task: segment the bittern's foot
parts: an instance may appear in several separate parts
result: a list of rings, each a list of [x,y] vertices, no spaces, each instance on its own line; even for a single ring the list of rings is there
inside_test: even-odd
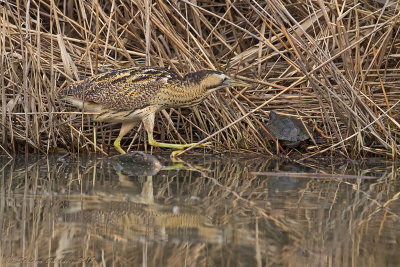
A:
[[[148,139],[148,143],[152,146],[159,147],[172,148],[178,150],[183,150],[196,144],[197,143],[183,144],[175,144],[156,142],[158,141],[154,140],[153,136],[149,134]],[[208,143],[200,144],[199,146],[203,147],[211,144],[211,142],[206,142]]]
[[[176,150],[172,152],[170,156],[171,158],[174,162],[178,161],[180,161],[176,159],[177,154],[181,153],[184,150],[182,149],[178,150]],[[200,144],[199,147],[203,147],[211,145],[211,142],[205,142],[207,143]],[[186,148],[196,144],[197,143],[190,143],[192,144],[187,144],[187,147],[184,148]]]
[[[126,152],[121,148],[120,143],[120,142],[122,138],[118,137],[114,142],[114,146],[117,151],[121,154],[125,154]]]
[[[171,158],[173,162],[180,162],[182,161],[175,156],[184,150],[176,150],[171,153],[170,158]]]

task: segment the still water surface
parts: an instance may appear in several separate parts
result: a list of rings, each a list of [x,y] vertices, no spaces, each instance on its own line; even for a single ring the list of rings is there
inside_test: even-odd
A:
[[[280,159],[235,156],[190,156],[182,163],[171,163],[161,155],[158,159],[142,154],[129,154],[123,157],[106,158],[70,155],[52,155],[48,157],[31,155],[18,157],[14,160],[0,157],[0,265],[19,266],[43,266],[57,264],[65,266],[313,266],[400,266],[400,183],[397,164],[375,159],[362,162],[334,162],[318,160],[300,164]]]

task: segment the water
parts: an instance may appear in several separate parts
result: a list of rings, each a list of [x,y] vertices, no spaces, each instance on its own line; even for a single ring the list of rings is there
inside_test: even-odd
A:
[[[0,255],[2,265],[17,266],[41,266],[59,264],[66,266],[295,266],[398,266],[400,262],[400,186],[397,167],[394,163],[375,159],[361,162],[315,160],[304,164],[274,159],[237,156],[191,156],[182,163],[173,163],[160,156],[160,162],[148,156],[143,164],[142,154],[133,159],[142,161],[135,165],[132,157],[103,158],[54,155],[48,157],[31,155],[19,157],[12,161],[0,157]]]

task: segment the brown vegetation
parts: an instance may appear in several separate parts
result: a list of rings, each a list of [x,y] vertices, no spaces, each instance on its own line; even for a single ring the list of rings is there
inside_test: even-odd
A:
[[[118,133],[118,128],[108,124],[94,124],[89,117],[62,105],[56,100],[57,91],[72,81],[109,69],[131,65],[156,65],[170,68],[181,74],[201,69],[218,69],[249,82],[255,86],[241,90],[226,90],[218,93],[193,110],[167,110],[159,115],[155,129],[157,139],[164,142],[197,142],[211,136],[216,151],[249,151],[270,154],[271,149],[262,134],[270,110],[301,117],[304,122],[313,121],[319,130],[313,131],[324,143],[307,150],[307,156],[332,149],[346,156],[357,157],[372,153],[396,157],[399,153],[399,141],[397,137],[399,130],[400,73],[399,64],[400,47],[399,24],[400,4],[396,1],[302,1],[282,0],[249,1],[117,0],[112,1],[94,0],[56,1],[0,1],[0,81],[1,91],[0,150],[6,152],[49,152],[59,148],[75,151],[109,150]],[[134,131],[121,144],[132,149],[142,149],[146,138],[142,131]]]

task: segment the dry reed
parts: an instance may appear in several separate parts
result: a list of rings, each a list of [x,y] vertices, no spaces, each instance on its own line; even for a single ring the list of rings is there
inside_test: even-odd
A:
[[[77,0],[73,1],[0,1],[0,79],[1,93],[0,150],[6,153],[56,151],[61,148],[71,151],[101,151],[106,154],[118,130],[110,124],[94,124],[87,115],[61,106],[56,97],[58,90],[73,81],[110,69],[130,65],[153,65],[169,67],[181,74],[202,69],[218,69],[253,83],[252,87],[241,90],[227,90],[209,98],[205,103],[191,110],[167,110],[158,116],[155,132],[158,140],[172,142],[198,142],[212,135],[215,152],[238,151],[272,154],[270,146],[263,136],[263,127],[268,117],[268,111],[273,110],[314,122],[318,129],[314,133],[323,143],[306,150],[305,158],[331,149],[348,157],[360,157],[372,153],[396,158],[399,153],[399,142],[397,137],[399,130],[400,72],[398,59],[400,54],[399,19],[400,5],[398,1],[324,1],[320,0],[206,1],[169,0],[165,1],[136,0],[132,1]],[[123,146],[141,150],[146,138],[142,131],[134,132],[123,141]]]

